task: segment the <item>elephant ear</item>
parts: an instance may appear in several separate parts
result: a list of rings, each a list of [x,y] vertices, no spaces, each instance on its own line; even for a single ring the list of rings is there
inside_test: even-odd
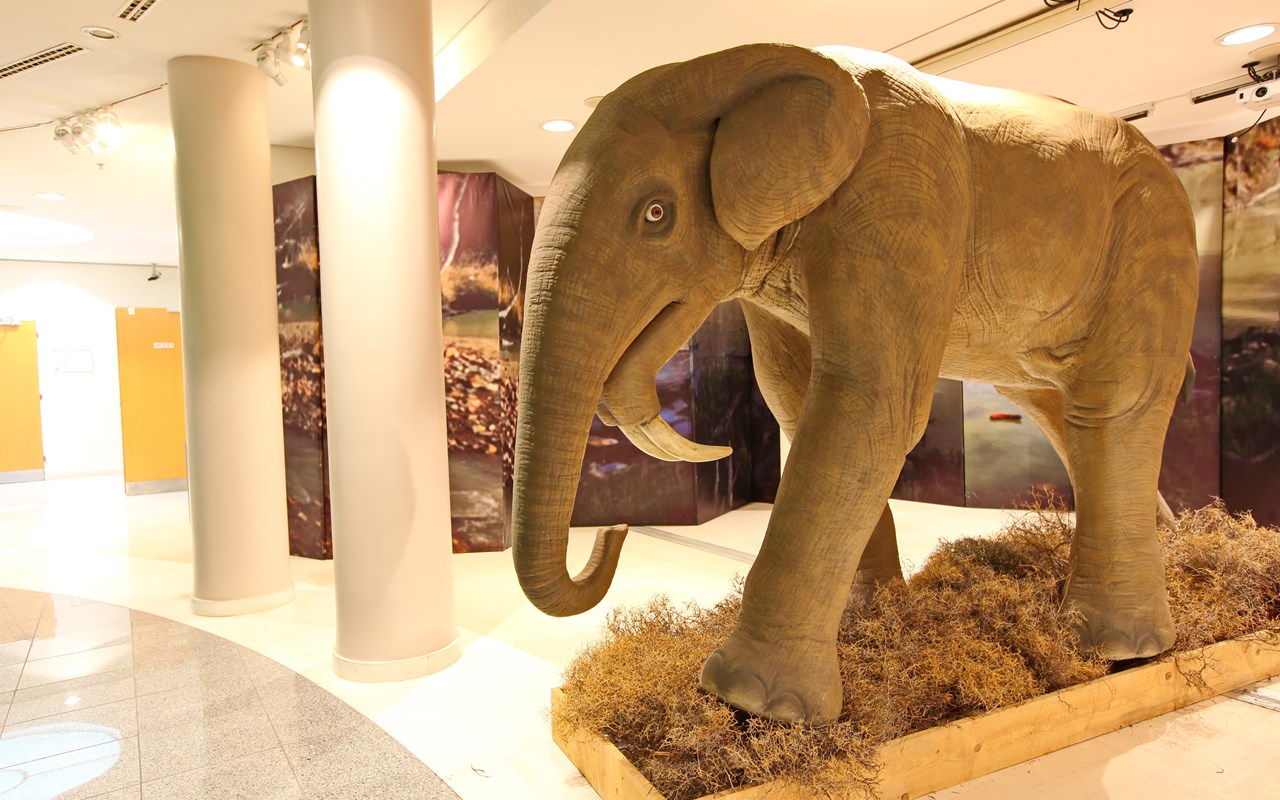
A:
[[[838,87],[818,77],[792,76],[776,79],[750,92],[722,114],[714,136],[709,166],[713,205],[719,225],[749,252],[782,228],[816,209],[850,176],[867,138],[870,118],[865,92],[847,72],[837,77]]]

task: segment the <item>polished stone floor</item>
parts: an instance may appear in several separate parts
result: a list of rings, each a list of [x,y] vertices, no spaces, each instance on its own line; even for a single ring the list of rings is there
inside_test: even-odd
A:
[[[67,596],[0,588],[0,799],[97,798],[101,800],[186,800],[193,798],[392,800],[457,797],[429,768],[370,720],[308,679],[259,654],[214,635],[168,619],[114,605]]]
[[[464,554],[452,558],[456,615],[463,652],[458,663],[426,679],[366,685],[339,679],[331,670],[335,620],[333,563],[291,558],[297,599],[283,607],[237,618],[202,618],[190,612],[191,538],[186,493],[124,497],[120,475],[0,485],[0,585],[56,597],[0,610],[0,633],[21,643],[0,646],[0,705],[19,709],[1,735],[59,713],[83,714],[79,752],[103,746],[133,768],[131,782],[105,771],[82,789],[105,798],[261,798],[310,796],[341,798],[459,797],[469,800],[592,800],[598,796],[550,739],[548,697],[573,655],[597,634],[612,606],[642,604],[656,592],[706,605],[721,599],[760,546],[771,507],[756,503],[695,528],[636,529],[626,543],[612,589],[601,606],[575,618],[551,618],[533,609],[516,586],[509,552]],[[928,796],[940,800],[1097,800],[1126,798],[1280,800],[1280,681],[1272,681],[1183,709]],[[907,568],[920,564],[940,539],[992,532],[1008,518],[1006,512],[894,502],[901,549]],[[53,638],[69,637],[9,659],[35,641],[45,615],[63,626],[79,618],[88,627],[55,629]],[[594,531],[576,529],[569,540],[569,570],[576,571],[590,553]],[[44,697],[59,683],[77,686],[93,688],[96,706],[84,707],[89,689],[77,690],[79,711]],[[75,678],[60,670],[82,662],[102,663],[96,678]],[[51,792],[27,794],[0,783],[0,799],[58,797]],[[107,716],[118,702],[136,709],[133,723]],[[83,598],[144,613],[111,610],[71,598]],[[250,786],[239,781],[256,768],[262,784]],[[199,706],[200,712],[183,722],[172,714]],[[131,671],[132,679],[111,681],[117,670]]]

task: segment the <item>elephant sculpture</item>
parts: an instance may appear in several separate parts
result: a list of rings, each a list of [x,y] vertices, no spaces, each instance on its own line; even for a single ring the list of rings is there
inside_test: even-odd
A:
[[[643,72],[604,98],[571,144],[554,176],[536,232],[526,297],[513,514],[515,567],[524,592],[537,607],[552,615],[576,615],[601,601],[615,571],[626,525],[601,529],[586,568],[571,578],[565,563],[572,500],[593,412],[656,459],[699,461],[724,457],[729,449],[687,442],[662,420],[654,375],[720,302],[736,298],[746,315],[758,384],[793,445],[761,550],[745,582],[740,620],[730,639],[706,660],[700,684],[737,708],[770,718],[822,725],[838,717],[842,697],[835,644],[839,620],[854,587],[901,576],[888,497],[907,454],[923,434],[938,376],[993,384],[1043,430],[1068,469],[1076,497],[1077,525],[1062,602],[1075,611],[1082,642],[1114,660],[1156,655],[1175,640],[1155,528],[1162,443],[1176,397],[1190,374],[1188,356],[1198,284],[1194,223],[1184,190],[1155,148],[1127,122],[1059,100],[928,76],[891,57],[861,49],[748,45]]]

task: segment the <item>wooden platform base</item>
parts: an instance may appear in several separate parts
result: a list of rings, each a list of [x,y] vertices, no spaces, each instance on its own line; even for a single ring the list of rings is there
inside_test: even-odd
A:
[[[1213,645],[1029,700],[1017,705],[912,734],[882,745],[879,796],[887,800],[909,800],[1063,748],[1273,676],[1280,675],[1280,635],[1258,635]],[[660,800],[662,796],[610,742],[597,735],[577,730],[561,730],[553,723],[553,739],[605,800]],[[809,800],[810,794],[798,786],[771,784],[724,791],[706,798],[745,800]],[[564,701],[562,691],[553,690],[552,708]]]

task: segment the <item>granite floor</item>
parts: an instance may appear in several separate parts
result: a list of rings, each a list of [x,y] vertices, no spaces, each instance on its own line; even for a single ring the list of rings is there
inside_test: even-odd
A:
[[[0,486],[0,585],[37,592],[38,598],[0,607],[0,709],[17,708],[0,735],[0,755],[20,730],[64,713],[79,746],[68,755],[32,739],[18,763],[77,764],[95,777],[63,797],[150,798],[292,797],[381,798],[458,796],[467,800],[593,800],[598,796],[550,739],[548,697],[575,653],[598,634],[611,607],[644,603],[656,592],[705,605],[719,601],[759,548],[771,507],[753,504],[695,528],[636,528],[628,538],[611,591],[601,606],[575,618],[551,618],[533,609],[515,584],[509,552],[464,554],[453,558],[455,614],[463,651],[458,663],[426,679],[366,685],[337,678],[332,669],[335,621],[333,563],[291,558],[296,600],[277,609],[238,617],[208,618],[191,614],[191,536],[185,493],[124,497],[119,474]],[[1121,798],[1280,800],[1280,681],[1273,680],[1183,709],[930,795],[938,800],[1098,800]],[[911,570],[942,539],[993,532],[1007,520],[1007,512],[893,502],[904,564]],[[570,536],[569,568],[576,571],[591,551],[595,531],[575,529]],[[30,793],[31,777],[23,784],[0,783],[0,800],[59,797],[54,792]],[[86,662],[97,665],[88,677],[72,677]],[[77,707],[65,706],[72,687]],[[243,783],[256,770],[260,783]]]
[[[114,800],[161,800],[220,799],[397,800],[458,797],[429,768],[365,716],[309,680],[270,659],[227,640],[171,620],[119,606],[68,596],[0,588],[0,798],[7,800],[85,799]]]

